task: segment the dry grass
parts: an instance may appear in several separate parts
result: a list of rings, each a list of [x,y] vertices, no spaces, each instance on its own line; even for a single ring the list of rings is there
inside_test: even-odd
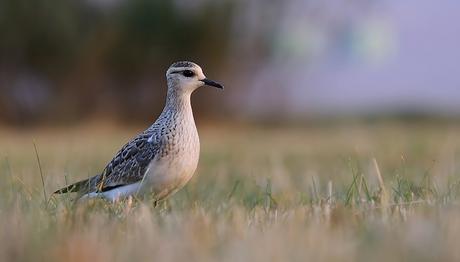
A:
[[[34,146],[35,142],[40,160],[46,192],[50,192],[65,184],[65,180],[73,181],[99,172],[117,149],[137,131],[105,127],[78,128],[71,130],[46,130],[22,132],[15,130],[0,130],[0,225],[0,261],[137,261],[141,260],[158,261],[196,260],[203,261],[459,261],[460,251],[456,246],[460,239],[459,177],[460,127],[429,124],[406,125],[399,123],[383,123],[374,125],[336,126],[316,128],[201,128],[202,152],[199,169],[189,186],[155,209],[148,198],[141,201],[127,201],[114,205],[101,201],[94,201],[75,207],[68,197],[53,198],[46,204]]]

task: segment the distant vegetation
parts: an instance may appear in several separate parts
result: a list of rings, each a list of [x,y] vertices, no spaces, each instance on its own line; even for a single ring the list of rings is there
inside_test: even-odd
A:
[[[204,1],[195,9],[184,5],[192,4],[187,1],[156,1],[144,0],[122,1],[70,1],[54,0],[38,1],[16,0],[0,1],[0,88],[0,120],[18,124],[32,124],[36,121],[51,120],[67,121],[83,117],[87,114],[103,110],[115,112],[116,118],[124,119],[123,112],[129,108],[131,120],[135,114],[138,118],[151,117],[151,113],[162,106],[164,90],[164,73],[171,62],[180,59],[188,59],[207,64],[207,71],[215,74],[219,71],[211,65],[223,65],[229,42],[233,5],[232,1]]]
[[[0,6],[0,122],[16,125],[63,124],[77,123],[81,120],[100,117],[124,122],[146,122],[153,118],[152,114],[161,110],[165,91],[164,72],[173,61],[181,59],[193,60],[204,66],[207,75],[227,83],[228,88],[224,96],[215,96],[213,92],[203,92],[195,97],[195,110],[203,117],[224,115],[227,120],[248,113],[247,104],[268,104],[266,115],[272,116],[272,112],[284,112],[282,107],[290,103],[283,91],[286,83],[284,74],[264,87],[260,94],[250,101],[245,101],[265,66],[283,74],[288,69],[279,67],[284,64],[309,63],[318,48],[314,44],[318,35],[333,43],[327,44],[320,41],[322,48],[346,46],[346,35],[350,33],[352,17],[362,15],[369,11],[374,1],[366,0],[347,3],[346,11],[342,13],[342,8],[328,2],[267,1],[261,0],[245,1],[241,0],[197,1],[176,0],[172,1],[150,0],[85,0],[79,1],[59,0],[30,1],[26,0],[2,0]],[[274,117],[290,117],[280,114]]]

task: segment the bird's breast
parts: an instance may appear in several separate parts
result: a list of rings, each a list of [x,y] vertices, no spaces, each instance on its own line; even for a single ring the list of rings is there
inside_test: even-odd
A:
[[[147,174],[146,174],[148,181],[147,182],[151,188],[159,198],[164,198],[184,186],[192,177],[197,167],[200,153],[200,144],[198,134],[194,125],[191,127],[183,126],[183,128],[173,130],[163,137],[163,144],[159,154],[152,161],[148,168]]]

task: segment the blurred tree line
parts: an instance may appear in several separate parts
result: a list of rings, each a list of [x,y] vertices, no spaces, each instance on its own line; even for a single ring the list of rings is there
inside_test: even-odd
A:
[[[0,0],[0,122],[25,125],[41,122],[56,122],[67,123],[100,113],[118,120],[128,121],[153,120],[152,112],[157,112],[162,109],[165,90],[164,72],[174,60],[187,59],[206,65],[207,75],[219,75],[217,68],[224,66],[229,43],[232,13],[236,5],[234,1],[201,1],[198,5],[192,1],[132,0],[127,1],[117,0],[44,0],[40,1],[20,0]],[[205,95],[197,98],[201,100],[207,99]]]
[[[166,86],[164,74],[171,62],[186,59],[202,64],[207,75],[223,82],[228,87],[224,94],[216,95],[214,91],[198,92],[194,97],[194,110],[199,112],[196,117],[223,116],[227,119],[236,116],[248,116],[256,103],[265,105],[264,114],[271,118],[275,117],[272,112],[282,112],[277,117],[288,117],[283,108],[292,104],[287,95],[286,74],[292,75],[293,69],[304,69],[312,63],[320,63],[325,56],[342,52],[355,22],[360,17],[372,10],[374,0],[331,1],[285,0],[110,0],[0,0],[0,122],[15,125],[26,125],[59,123],[66,124],[90,118],[104,118],[126,122],[150,122],[163,107]],[[265,81],[267,75],[274,77]]]

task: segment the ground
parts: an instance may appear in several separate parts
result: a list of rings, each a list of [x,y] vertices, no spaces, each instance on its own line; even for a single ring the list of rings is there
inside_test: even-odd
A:
[[[113,205],[102,200],[73,205],[72,196],[50,197],[51,192],[66,184],[100,172],[119,147],[143,128],[124,128],[112,125],[89,125],[67,128],[21,130],[4,128],[0,131],[0,212],[0,261],[175,261],[180,260],[211,261],[459,261],[460,219],[459,191],[460,125],[443,122],[422,121],[415,123],[396,121],[379,122],[328,124],[251,126],[247,125],[199,125],[202,151],[199,167],[191,182],[182,190],[155,208],[150,198],[127,200]]]

